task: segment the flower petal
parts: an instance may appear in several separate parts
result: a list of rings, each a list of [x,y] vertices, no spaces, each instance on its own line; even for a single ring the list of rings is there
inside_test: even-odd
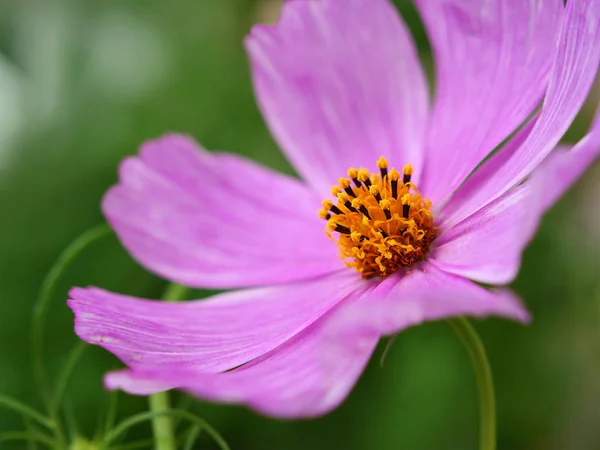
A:
[[[588,134],[574,146],[561,146],[551,153],[533,173],[531,181],[541,192],[541,206],[545,211],[552,206],[575,182],[583,173],[600,155],[600,112],[599,112]]]
[[[490,176],[480,177],[478,182],[469,184],[468,189],[460,194],[462,217],[467,217],[485,205],[495,200],[530,174],[546,157],[557,144],[570,125],[586,98],[598,69],[600,58],[600,0],[571,0],[567,2],[565,19],[549,86],[538,119],[525,140],[518,149],[507,154],[500,152],[485,163],[481,170],[487,170]]]
[[[116,355],[129,366],[135,368],[167,367],[170,371],[187,366],[199,371],[214,372],[230,369],[268,352],[303,330],[361,285],[362,281],[356,273],[345,271],[310,281],[271,287],[250,289],[219,294],[206,300],[172,303],[147,300],[112,293],[96,288],[75,288],[71,290],[69,304],[75,314],[75,331],[82,340],[101,346]]]
[[[526,183],[509,192],[480,210],[465,220],[445,231],[434,243],[430,256],[431,263],[447,272],[466,277],[480,282],[494,284],[505,284],[511,282],[517,275],[520,264],[522,251],[533,235],[543,212],[540,200],[540,192],[530,183]]]
[[[410,161],[419,169],[426,122],[428,97],[426,81],[410,34],[389,0],[301,0],[284,3],[279,23],[275,26],[255,26],[245,43],[251,60],[256,95],[266,121],[283,150],[301,176],[328,196],[331,187],[351,167],[363,166],[371,169],[382,154],[399,167]]]
[[[600,114],[599,112],[587,135],[573,147],[560,146],[534,171],[531,178],[481,209],[466,219],[457,223],[470,203],[460,201],[492,175],[498,165],[512,157],[533,128],[535,121],[527,125],[493,159],[497,164],[486,164],[473,175],[442,210],[440,228],[446,231],[435,242],[431,254],[431,262],[446,271],[485,283],[504,284],[512,281],[518,272],[522,252],[529,241],[543,214],[575,181],[600,154]]]
[[[201,149],[190,139],[183,136],[169,135],[143,145],[139,156],[125,160],[120,169],[120,183],[109,190],[103,201],[103,211],[125,247],[142,265],[164,277],[191,286],[210,288],[230,288],[281,283],[304,279],[331,272],[344,266],[336,255],[337,250],[324,235],[324,222],[317,217],[321,199],[299,181],[272,171],[235,155],[210,153]]]
[[[332,327],[330,333],[337,333],[340,339],[355,335],[378,333],[384,335],[395,334],[406,328],[427,321],[433,321],[462,315],[478,317],[496,315],[526,323],[530,320],[530,315],[515,295],[507,289],[488,290],[462,277],[447,273],[430,264],[424,264],[405,276],[390,276],[374,289],[368,292],[360,299],[349,307]]]
[[[563,0],[506,1],[498,0],[417,0],[417,5],[429,34],[435,56],[437,78],[435,102],[426,144],[426,173],[420,187],[435,204],[440,203],[462,183],[466,177],[483,159],[527,118],[539,102],[545,90],[556,49],[555,45],[563,16]]]
[[[465,182],[441,208],[439,212],[436,216],[436,222],[442,227],[446,229],[450,228],[469,217],[476,209],[470,200],[471,196],[475,195],[483,184],[503,165],[513,157],[528,137],[540,115],[536,115],[530,120],[496,153],[470,176]],[[496,194],[493,192],[489,192],[490,196]]]
[[[200,397],[215,401],[246,404],[265,414],[285,418],[312,417],[322,415],[338,406],[345,398],[361,374],[378,341],[379,335],[375,333],[363,333],[350,337],[341,345],[333,344],[326,332],[328,324],[345,308],[341,307],[317,322],[303,332],[270,353],[235,370],[219,374],[207,374],[192,370],[129,370],[106,374],[105,383],[108,389],[122,389],[130,393],[145,395],[170,388],[180,388]]]

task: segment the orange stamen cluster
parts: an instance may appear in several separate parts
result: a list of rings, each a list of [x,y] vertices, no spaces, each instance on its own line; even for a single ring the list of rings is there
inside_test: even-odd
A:
[[[382,157],[376,162],[381,174],[370,174],[368,169],[348,169],[348,178],[340,178],[339,184],[332,187],[332,193],[338,201],[325,200],[319,215],[327,221],[326,234],[335,241],[333,232],[338,233],[337,244],[340,248],[340,257],[345,260],[348,267],[354,267],[365,279],[377,276],[385,277],[401,268],[407,268],[424,259],[436,234],[431,211],[431,201],[422,197],[417,188],[410,180],[413,172],[412,166],[408,163],[403,169],[403,178],[393,167],[388,173],[388,161]]]

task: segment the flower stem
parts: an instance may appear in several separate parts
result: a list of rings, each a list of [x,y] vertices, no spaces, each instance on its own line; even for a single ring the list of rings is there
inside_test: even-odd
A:
[[[468,351],[474,368],[479,397],[480,409],[480,437],[479,450],[495,450],[496,446],[496,428],[495,405],[495,398],[492,374],[488,359],[482,342],[478,334],[465,317],[459,317],[449,320],[449,322],[456,332]]]
[[[173,424],[172,419],[169,415],[163,415],[157,414],[152,420],[152,424],[155,442],[155,450],[176,450],[176,444]],[[149,396],[149,402],[150,410],[154,413],[158,413],[170,410],[171,406],[168,391],[164,391],[153,394]],[[167,287],[162,297],[164,301],[173,302],[180,300],[186,295],[188,288],[179,284],[171,283]]]
[[[157,415],[152,420],[152,424],[154,436],[154,444],[156,450],[176,450],[176,444],[174,434],[174,427],[170,416],[166,415]],[[164,391],[153,394],[149,396],[150,411],[154,412],[170,411],[170,401],[168,391]]]

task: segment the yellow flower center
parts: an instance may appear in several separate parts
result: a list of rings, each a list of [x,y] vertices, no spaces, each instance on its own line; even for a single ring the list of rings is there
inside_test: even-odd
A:
[[[354,267],[365,279],[376,276],[385,277],[401,268],[408,268],[425,258],[437,231],[431,211],[431,201],[422,197],[417,188],[410,180],[413,170],[410,164],[404,165],[402,181],[399,174],[393,167],[388,173],[388,161],[382,157],[376,162],[381,174],[370,174],[368,169],[348,169],[348,178],[340,178],[339,185],[333,186],[332,193],[338,201],[323,200],[323,208],[319,213],[321,218],[327,220],[326,233],[335,242],[337,232],[337,244],[340,249],[340,257],[345,260],[348,267]]]

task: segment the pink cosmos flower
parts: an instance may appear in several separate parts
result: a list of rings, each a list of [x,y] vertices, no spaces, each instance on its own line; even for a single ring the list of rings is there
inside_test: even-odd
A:
[[[186,136],[170,135],[143,145],[139,155],[122,162],[119,183],[104,196],[103,211],[124,245],[141,264],[165,278],[194,287],[232,290],[205,300],[173,304],[133,298],[95,288],[74,288],[70,294],[77,335],[116,354],[129,368],[106,376],[106,387],[141,395],[176,387],[206,399],[247,404],[263,413],[283,417],[315,416],[333,409],[344,399],[362,371],[379,338],[425,321],[463,315],[482,317],[494,314],[526,323],[530,316],[510,290],[480,286],[509,284],[518,272],[521,254],[543,214],[594,159],[600,147],[600,119],[596,119],[587,135],[576,146],[556,146],[587,97],[600,61],[600,0],[532,0],[419,0],[415,2],[429,35],[435,57],[435,95],[430,103],[428,85],[408,30],[388,0],[294,0],[286,2],[277,26],[255,26],[246,41],[258,102],[270,129],[302,180],[279,174],[234,154],[206,152]]]

